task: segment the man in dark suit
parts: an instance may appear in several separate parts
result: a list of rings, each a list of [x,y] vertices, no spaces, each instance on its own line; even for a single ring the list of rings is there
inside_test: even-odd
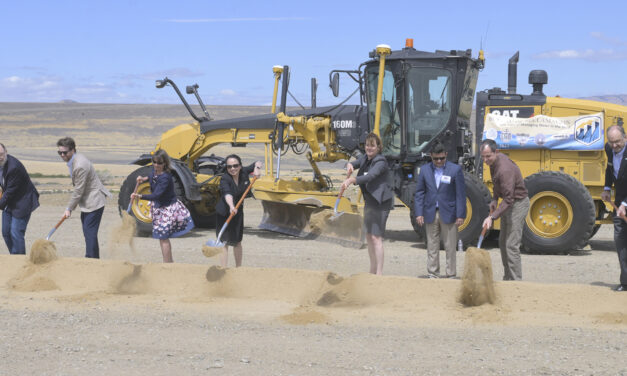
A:
[[[606,171],[604,192],[602,194],[602,199],[609,202],[611,198],[611,187],[614,186],[615,190],[615,198],[614,203],[618,207],[617,214],[613,219],[614,227],[614,238],[621,270],[620,275],[620,284],[614,289],[617,291],[627,291],[627,223],[620,218],[626,214],[627,198],[627,155],[625,155],[625,147],[627,139],[624,129],[621,126],[615,125],[608,128],[607,133],[608,142],[605,147],[608,160]]]
[[[414,208],[418,225],[422,226],[426,223],[427,246],[428,252],[427,269],[430,279],[439,277],[440,262],[439,264],[440,234],[443,238],[446,252],[446,277],[450,278],[456,276],[456,247],[458,240],[458,228],[463,222],[466,215],[466,200],[464,176],[460,166],[446,160],[447,153],[443,144],[438,142],[433,147],[431,151],[432,162],[421,167],[418,177],[417,187],[414,198]]]
[[[2,189],[2,196],[0,199],[0,210],[3,210],[2,217],[2,234],[8,249],[11,254],[25,254],[25,233],[31,214],[39,205],[39,194],[33,184],[23,164],[16,158],[8,154],[4,145],[0,143],[0,186]]]

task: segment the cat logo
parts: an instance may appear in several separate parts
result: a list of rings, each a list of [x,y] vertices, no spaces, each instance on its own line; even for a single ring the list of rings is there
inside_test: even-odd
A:
[[[602,121],[601,117],[597,116],[586,116],[580,118],[575,121],[574,126],[574,139],[578,142],[588,146],[593,144],[601,139],[603,135],[602,125]]]

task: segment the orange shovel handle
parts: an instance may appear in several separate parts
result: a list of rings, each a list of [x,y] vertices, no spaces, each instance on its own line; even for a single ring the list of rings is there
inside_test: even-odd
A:
[[[236,210],[240,207],[243,201],[246,197],[252,186],[255,182],[257,180],[257,176],[254,176],[252,180],[249,185],[240,199],[237,203],[235,207]],[[236,213],[231,212],[231,213],[224,224],[228,224],[235,214]]]

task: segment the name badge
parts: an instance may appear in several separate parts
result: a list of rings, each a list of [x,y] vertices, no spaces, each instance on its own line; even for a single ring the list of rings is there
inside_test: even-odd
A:
[[[443,175],[441,178],[441,183],[450,184],[451,180],[451,177],[449,176]]]

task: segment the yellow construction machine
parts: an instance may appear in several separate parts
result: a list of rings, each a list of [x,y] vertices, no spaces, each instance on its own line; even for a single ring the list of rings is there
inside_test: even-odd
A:
[[[516,92],[516,66],[519,56],[518,52],[509,60],[508,91],[495,88],[477,93],[476,128],[476,143],[486,138],[494,139],[501,151],[508,155],[520,167],[530,197],[530,210],[524,227],[522,244],[527,251],[550,253],[559,253],[582,249],[603,223],[612,223],[610,205],[601,200],[605,179],[606,154],[604,150],[606,129],[613,125],[623,126],[627,113],[627,106],[595,101],[544,96],[543,85],[548,84],[548,74],[542,70],[532,70],[529,75],[529,83],[533,87],[530,95],[521,95]],[[489,169],[479,166],[478,172],[491,190],[492,184]]]
[[[609,221],[607,206],[600,200],[606,156],[603,150],[604,130],[612,124],[622,124],[627,112],[627,107],[597,102],[547,97],[541,91],[547,80],[545,71],[533,71],[529,79],[535,90],[529,95],[515,94],[515,64],[510,64],[510,87],[507,93],[497,88],[478,93],[474,125],[471,116],[478,74],[484,65],[483,52],[476,59],[468,49],[427,52],[415,50],[409,40],[404,48],[396,51],[385,45],[378,46],[356,70],[333,70],[329,75],[331,89],[337,98],[340,74],[356,83],[360,104],[315,107],[315,83],[312,87],[312,108],[288,111],[286,107],[289,79],[289,66],[274,66],[274,92],[270,114],[223,120],[212,120],[197,91],[198,85],[188,86],[186,92],[195,95],[205,116],[196,115],[174,82],[167,78],[157,81],[157,87],[172,86],[195,121],[180,125],[164,133],[155,149],[165,149],[172,158],[177,194],[190,210],[198,226],[213,226],[220,178],[225,171],[223,156],[210,154],[214,146],[227,143],[235,147],[257,144],[264,146],[266,175],[255,184],[254,195],[263,202],[264,214],[260,228],[302,237],[332,240],[347,246],[362,246],[364,241],[361,223],[361,196],[341,197],[337,210],[345,213],[337,223],[325,227],[328,212],[333,209],[338,193],[332,179],[320,170],[318,162],[346,161],[363,153],[363,144],[368,133],[375,132],[381,137],[398,201],[409,207],[409,220],[420,237],[423,231],[414,221],[413,199],[419,167],[430,161],[429,150],[436,140],[445,144],[449,160],[463,166],[467,193],[467,218],[458,231],[465,246],[477,240],[491,199],[489,171],[481,163],[476,145],[485,137],[496,139],[500,149],[511,157],[521,168],[530,193],[531,205],[524,232],[523,245],[527,250],[543,252],[565,252],[582,248],[600,225]],[[126,209],[138,175],[147,175],[151,168],[150,154],[145,154],[133,163],[143,166],[127,177],[120,190],[119,208]],[[502,130],[499,126],[507,116],[536,121],[541,119],[548,116],[548,129],[561,121],[565,130],[570,124],[574,130],[572,136],[565,131],[555,135],[543,134],[532,129],[535,124],[506,124]],[[305,158],[314,174],[309,180],[303,176],[287,178],[282,173],[281,161]],[[148,202],[140,200],[131,206],[140,232],[147,233],[151,230]],[[570,139],[575,148],[553,146],[553,138]],[[148,193],[149,185],[139,187],[139,193]],[[277,112],[279,82],[281,86],[280,108]],[[345,166],[338,163],[338,171]]]
[[[329,72],[330,85],[335,97],[339,91],[339,76],[350,77],[356,84],[360,103],[356,105],[340,105],[290,111],[286,110],[290,67],[274,67],[274,91],[271,114],[224,120],[212,120],[197,92],[198,85],[187,86],[187,93],[195,95],[206,116],[197,116],[175,84],[167,78],[157,81],[157,87],[172,86],[196,122],[180,125],[164,133],[155,149],[165,149],[172,158],[177,193],[193,214],[196,224],[212,226],[214,218],[214,209],[219,196],[219,180],[224,171],[224,159],[209,154],[212,147],[221,144],[239,146],[262,144],[265,148],[266,175],[255,184],[254,195],[263,202],[264,213],[261,228],[303,237],[330,239],[348,246],[362,246],[364,241],[360,213],[363,204],[360,197],[342,197],[337,210],[346,213],[330,226],[325,226],[325,212],[333,209],[338,193],[333,181],[319,169],[317,162],[346,161],[363,153],[363,142],[370,131],[381,135],[397,198],[412,209],[417,174],[421,165],[430,161],[430,145],[438,139],[448,147],[449,159],[465,166],[468,191],[468,211],[470,215],[460,230],[462,240],[467,244],[478,237],[482,220],[488,213],[489,191],[473,173],[476,162],[472,151],[472,135],[469,129],[472,106],[478,74],[484,63],[483,57],[473,58],[470,50],[458,50],[427,52],[418,51],[409,43],[404,49],[393,51],[386,45],[377,46],[370,54],[370,59],[354,70],[340,70]],[[283,178],[281,174],[281,159],[291,158],[307,148],[306,157],[314,173],[312,178]],[[134,190],[136,176],[150,173],[150,155],[145,154],[133,163],[143,165],[128,177],[121,187],[119,202],[120,208],[127,208],[130,194]],[[141,232],[150,232],[149,204],[141,200],[131,206]],[[282,83],[280,109],[276,109],[280,81]],[[149,191],[148,183],[139,187],[139,193]]]

